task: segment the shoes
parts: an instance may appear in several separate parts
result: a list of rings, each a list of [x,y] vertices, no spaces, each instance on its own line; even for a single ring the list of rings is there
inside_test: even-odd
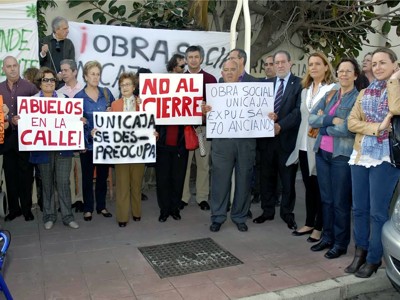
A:
[[[189,204],[181,200],[178,206],[179,209],[181,210],[185,209],[183,208]]]
[[[127,223],[128,222],[118,222],[119,227],[126,227]]]
[[[310,248],[312,252],[313,251],[316,252],[324,250],[332,247],[332,244],[324,241],[323,240],[318,243],[319,244],[314,245]]]
[[[210,210],[210,207],[208,203],[206,202],[208,201],[203,201],[198,204],[201,209],[202,210],[206,210],[204,211]]]
[[[272,216],[266,217],[262,215],[258,217],[253,220],[253,223],[260,224],[265,222],[266,221],[274,220],[274,216]]]
[[[164,222],[168,219],[168,215],[160,215],[158,220],[160,221],[158,222]]]
[[[32,212],[29,211],[28,214],[24,215],[25,221],[30,221],[34,220],[34,216],[33,216]]]
[[[47,230],[49,230],[53,227],[54,223],[52,221],[48,221],[44,223],[44,228]]]
[[[78,229],[79,227],[78,223],[74,221],[72,221],[70,222],[66,225],[73,229]]]
[[[346,267],[344,271],[347,273],[353,273],[357,272],[362,265],[366,263],[367,250],[365,250],[359,247],[356,247],[356,249],[353,261],[352,262],[350,265]]]
[[[171,214],[171,215],[174,220],[181,220],[181,217],[179,211],[178,212],[172,213]]]
[[[20,212],[16,212],[18,213],[10,213],[5,217],[5,221],[11,221],[18,217],[22,215],[22,213]]]
[[[112,217],[112,214],[108,211],[106,210],[108,209],[104,209],[100,211],[97,211],[97,214],[102,214],[104,218],[105,217],[107,218]]]
[[[236,223],[237,229],[242,232],[244,232],[248,231],[248,226],[244,223]]]
[[[311,243],[315,243],[320,241],[322,239],[318,239],[312,238],[311,236],[307,238],[307,242]]]
[[[250,209],[249,209],[247,213],[247,218],[252,219],[253,217],[253,215]]]
[[[324,257],[328,259],[334,259],[339,257],[347,253],[347,250],[345,249],[341,249],[334,247],[325,253]]]
[[[222,224],[217,222],[213,222],[210,226],[210,231],[213,232],[218,232],[220,229]]]
[[[372,274],[377,272],[378,268],[381,266],[381,262],[380,262],[377,264],[370,264],[367,262],[361,266],[359,270],[355,273],[355,276],[361,278],[369,278]]]
[[[91,212],[87,212],[85,213],[84,214],[84,221],[91,221],[92,219],[92,213]]]
[[[133,221],[137,222],[141,220],[141,217],[137,217],[133,216]]]
[[[141,196],[141,200],[144,201],[148,200],[148,196],[142,193]]]
[[[292,232],[292,235],[295,236],[302,236],[307,234],[311,234],[313,230],[314,229],[309,229],[311,230],[300,232],[296,230]]]

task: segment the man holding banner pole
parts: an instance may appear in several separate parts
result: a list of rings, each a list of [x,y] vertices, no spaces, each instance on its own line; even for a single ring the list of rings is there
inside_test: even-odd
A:
[[[250,185],[256,148],[256,138],[213,138],[211,157],[212,161],[211,182],[211,222],[210,231],[215,232],[219,231],[222,224],[226,221],[227,215],[227,209],[230,198],[232,182],[230,174],[235,171],[235,187],[232,193],[234,194],[231,210],[231,219],[236,225],[239,231],[244,232],[248,230],[246,223],[248,213],[250,205]],[[225,83],[230,83],[239,82],[240,73],[238,63],[232,59],[224,62],[222,70],[222,76]],[[203,107],[203,113],[209,112],[213,109],[208,104]]]
[[[189,185],[192,161],[194,156],[195,156],[197,170],[196,177],[196,201],[202,210],[209,210],[210,208],[208,203],[209,189],[209,157],[211,142],[206,140],[204,141],[206,152],[205,156],[201,156],[200,149],[189,151],[184,187],[182,197],[182,202],[179,208],[183,209],[190,200],[191,196]],[[185,57],[188,67],[188,69],[185,73],[197,74],[198,73],[203,75],[203,98],[206,102],[206,84],[211,83],[218,83],[215,77],[200,68],[204,58],[204,51],[202,47],[198,46],[189,46],[185,53]],[[196,131],[200,131],[205,134],[206,130],[204,125],[199,127]]]
[[[9,122],[9,126],[5,133],[5,139],[3,151],[4,155],[4,174],[5,174],[9,214],[5,217],[5,221],[11,221],[22,214],[27,222],[35,219],[31,211],[32,205],[32,194],[33,166],[29,161],[30,153],[26,151],[19,151],[18,143],[17,96],[31,96],[36,94],[38,90],[33,84],[25,80],[20,77],[20,67],[15,57],[11,56],[4,57],[2,70],[6,76],[6,80],[0,84],[0,93],[3,97],[4,102],[7,106],[10,112],[4,118]]]

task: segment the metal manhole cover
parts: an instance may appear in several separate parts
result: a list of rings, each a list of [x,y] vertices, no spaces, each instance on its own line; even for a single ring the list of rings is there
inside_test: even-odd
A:
[[[243,262],[221,247],[210,238],[201,239],[144,247],[139,247],[138,249],[161,278],[183,275],[198,272],[243,264]]]

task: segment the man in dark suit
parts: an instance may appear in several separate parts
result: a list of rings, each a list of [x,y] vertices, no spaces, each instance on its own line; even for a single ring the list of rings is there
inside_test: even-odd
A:
[[[273,220],[275,213],[275,204],[274,197],[276,189],[278,174],[282,183],[282,198],[280,208],[280,215],[290,229],[295,230],[297,227],[294,216],[293,211],[295,203],[295,182],[297,165],[292,165],[288,167],[285,164],[289,156],[295,147],[296,140],[301,118],[300,110],[301,98],[301,79],[291,74],[290,69],[292,65],[290,55],[287,51],[280,50],[274,54],[274,65],[276,73],[276,77],[265,80],[274,83],[275,98],[274,113],[270,113],[269,117],[275,121],[274,127],[275,137],[258,139],[258,146],[260,150],[261,156],[260,192],[261,196],[261,206],[263,210],[263,214],[252,221],[255,223],[263,223],[268,220]]]

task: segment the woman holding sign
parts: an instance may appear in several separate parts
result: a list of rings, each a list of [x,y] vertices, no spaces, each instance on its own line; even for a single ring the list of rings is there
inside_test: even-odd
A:
[[[145,166],[143,163],[134,163],[130,164],[115,164],[116,180],[116,217],[120,228],[121,227],[125,227],[129,219],[129,208],[131,209],[131,213],[134,221],[140,221],[141,217],[141,189]],[[138,111],[139,109],[137,98],[133,93],[137,84],[137,77],[132,73],[122,73],[119,78],[119,86],[122,97],[111,104],[111,111],[115,112],[128,111]]]
[[[63,224],[71,228],[76,229],[80,227],[74,220],[71,208],[71,197],[69,175],[71,171],[73,151],[31,151],[30,162],[38,165],[42,180],[43,202],[43,220],[45,229],[50,230],[53,226],[57,217],[57,211],[55,201],[55,187],[57,188],[57,192]],[[35,82],[40,91],[36,96],[38,97],[61,98],[67,98],[64,94],[55,92],[57,81],[55,72],[47,67],[43,67],[39,71],[35,78]]]
[[[86,85],[81,91],[76,94],[74,98],[83,98],[83,116],[87,121],[84,127],[85,141],[86,150],[81,152],[80,156],[82,171],[82,185],[84,205],[84,221],[91,221],[94,208],[93,181],[94,168],[96,167],[96,184],[95,188],[96,208],[98,214],[101,214],[105,217],[112,217],[112,215],[106,208],[107,181],[109,166],[104,164],[93,164],[93,139],[91,133],[94,126],[93,112],[103,112],[108,110],[111,103],[115,100],[112,94],[108,88],[103,88],[99,87],[102,68],[101,64],[96,61],[89,61],[84,65],[83,72],[83,78]]]

